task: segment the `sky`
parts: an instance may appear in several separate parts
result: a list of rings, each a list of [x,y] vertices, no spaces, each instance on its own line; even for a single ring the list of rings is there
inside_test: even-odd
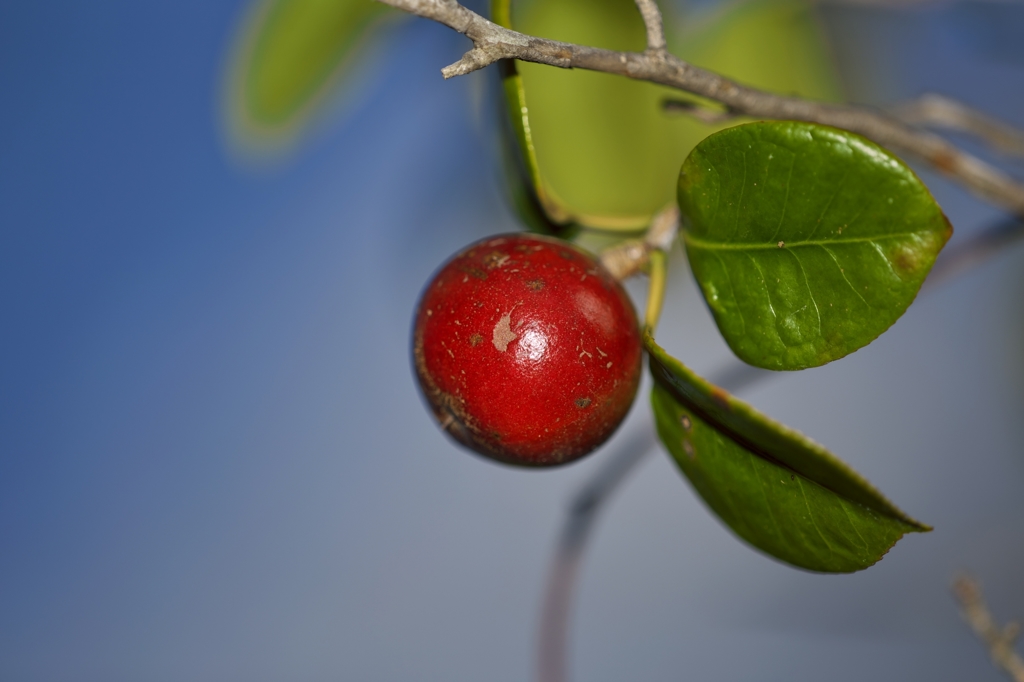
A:
[[[463,37],[424,21],[405,24],[372,78],[285,161],[257,168],[241,160],[226,140],[218,107],[227,47],[245,6],[241,2],[0,2],[0,572],[0,679],[24,681],[531,680],[536,629],[548,563],[571,497],[615,451],[651,425],[645,391],[611,443],[579,464],[550,471],[519,471],[468,455],[440,434],[417,394],[409,360],[410,322],[420,289],[440,262],[472,240],[519,228],[503,201],[481,100],[485,75],[444,82],[438,71],[467,49]],[[571,641],[571,666],[578,680],[721,680],[1002,679],[959,618],[948,588],[958,570],[979,577],[999,619],[1024,618],[1024,419],[1023,245],[919,299],[888,334],[839,363],[758,383],[740,396],[830,447],[934,533],[907,537],[870,571],[829,577],[795,570],[749,549],[709,514],[663,451],[646,458],[605,508],[583,563]],[[834,6],[824,16],[853,99],[880,106],[931,90],[954,96],[1024,127],[1024,5],[974,2],[896,11]],[[658,341],[701,373],[728,365],[729,355],[677,251]],[[999,212],[922,169],[957,231],[953,243],[999,218]],[[1024,163],[989,157],[1021,176]]]

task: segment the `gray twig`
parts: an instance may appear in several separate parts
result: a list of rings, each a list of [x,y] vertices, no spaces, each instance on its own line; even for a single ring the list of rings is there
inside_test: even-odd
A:
[[[937,134],[916,128],[894,116],[867,108],[816,102],[796,97],[778,95],[741,85],[718,74],[692,65],[661,49],[649,49],[642,53],[622,52],[533,37],[497,25],[453,0],[380,0],[391,6],[443,24],[467,36],[475,45],[458,61],[441,70],[445,78],[467,74],[502,59],[511,58],[565,68],[578,68],[620,75],[671,87],[721,103],[734,112],[755,118],[809,121],[858,133],[891,150],[918,158],[961,183],[976,194],[1018,215],[1024,215],[1024,185],[991,165],[959,149]],[[652,38],[652,25],[645,14],[649,42]],[[639,0],[642,8],[654,0]],[[656,29],[651,44],[659,44]]]
[[[929,292],[960,274],[981,264],[1024,236],[1024,220],[1010,217],[996,222],[989,226],[978,231],[960,243],[955,243],[943,250],[922,287],[922,292]]]
[[[956,579],[953,585],[953,591],[961,606],[963,618],[986,647],[994,664],[1014,682],[1024,682],[1024,661],[1015,651],[1014,644],[1020,630],[1019,624],[1012,622],[1001,628],[997,625],[986,604],[980,587],[970,576],[962,575]]]
[[[1024,132],[964,104],[937,94],[926,94],[916,99],[902,104],[892,109],[894,114],[908,123],[917,125],[941,128],[968,133],[981,139],[995,151],[1010,156],[1024,157]]]
[[[647,41],[647,52],[657,52],[664,51],[666,47],[666,43],[664,35],[662,16],[658,7],[654,0],[635,0],[638,9],[645,25]]]

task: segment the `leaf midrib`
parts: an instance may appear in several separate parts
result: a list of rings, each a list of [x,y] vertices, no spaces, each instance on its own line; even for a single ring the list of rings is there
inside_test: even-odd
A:
[[[799,443],[799,439],[806,437],[783,425],[777,425],[790,434],[783,434],[785,438],[797,440],[793,445],[797,448],[806,448],[812,453],[812,457],[818,457],[826,466],[834,468],[839,475],[848,477],[862,486],[870,498],[870,503],[861,501],[839,491],[771,454],[750,435],[742,433],[715,416],[696,401],[687,399],[684,393],[667,379],[659,380],[657,372],[651,372],[655,382],[680,404],[697,415],[724,436],[747,450],[753,455],[792,473],[826,490],[840,498],[916,530],[912,532],[928,532],[931,528],[906,514],[880,492],[863,476],[833,454],[820,446],[815,447],[809,443]],[[663,359],[649,349],[652,358],[664,372],[672,376],[677,376]],[[705,394],[693,380],[686,379],[699,394]],[[664,350],[652,340],[652,344],[664,354]],[[752,421],[758,421],[755,417],[750,416]]]
[[[858,237],[833,240],[808,240],[793,242],[784,242],[782,248],[777,243],[731,243],[710,241],[694,237],[688,232],[683,236],[687,243],[696,247],[711,250],[776,250],[794,248],[805,246],[817,246],[822,247],[833,246],[840,246],[848,244],[870,243],[898,238],[909,238],[919,236],[922,232],[899,233],[867,237]]]

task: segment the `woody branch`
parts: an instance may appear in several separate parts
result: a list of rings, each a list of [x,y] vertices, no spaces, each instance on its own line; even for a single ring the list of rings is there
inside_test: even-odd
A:
[[[741,85],[718,74],[685,62],[666,51],[660,12],[653,0],[635,0],[646,25],[648,48],[643,52],[622,52],[534,37],[497,25],[454,0],[379,0],[386,4],[445,25],[467,36],[474,46],[458,61],[441,70],[445,78],[467,74],[500,60],[511,58],[563,68],[577,68],[619,75],[670,87],[720,103],[735,114],[764,119],[801,120],[840,128],[860,134],[895,152],[917,158],[965,186],[977,195],[1017,215],[1024,216],[1024,185],[987,163],[959,149],[940,136],[913,126],[892,115],[864,107],[817,102],[797,97],[779,95]]]

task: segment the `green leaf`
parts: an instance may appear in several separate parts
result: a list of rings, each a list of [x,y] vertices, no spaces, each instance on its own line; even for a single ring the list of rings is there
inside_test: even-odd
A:
[[[271,148],[286,146],[298,136],[313,113],[345,83],[352,81],[358,66],[366,60],[374,39],[393,10],[383,4],[366,0],[266,0],[252,4],[235,39],[226,91],[228,121],[233,135],[244,143]]]
[[[905,533],[930,531],[929,527],[907,516],[879,493],[866,480],[825,449],[799,433],[772,420],[745,403],[700,378],[658,346],[648,329],[643,337],[655,383],[652,400],[659,436],[702,499],[737,535],[761,551],[800,568],[823,572],[850,572],[864,569],[876,563]]]
[[[722,334],[738,357],[755,366],[778,370],[792,370],[822,365],[864,347],[893,324],[911,303],[953,229],[924,185],[906,165],[872,142],[848,132],[803,122],[761,122],[732,127],[702,141],[684,162],[679,178],[679,204],[686,223],[684,241],[692,268]]]
[[[519,158],[506,162],[514,204],[528,225],[551,231],[566,225],[625,230],[645,228],[654,214],[672,201],[679,162],[702,139],[719,128],[688,116],[670,115],[663,111],[662,100],[681,97],[682,92],[613,75],[518,62],[502,65],[507,149]],[[763,0],[729,8],[704,20],[675,16],[664,7],[669,48],[683,58],[760,87],[822,99],[838,98],[838,90],[811,6],[802,0]],[[633,0],[516,0],[491,0],[494,22],[533,35],[618,50],[643,51],[646,42],[643,24]]]

